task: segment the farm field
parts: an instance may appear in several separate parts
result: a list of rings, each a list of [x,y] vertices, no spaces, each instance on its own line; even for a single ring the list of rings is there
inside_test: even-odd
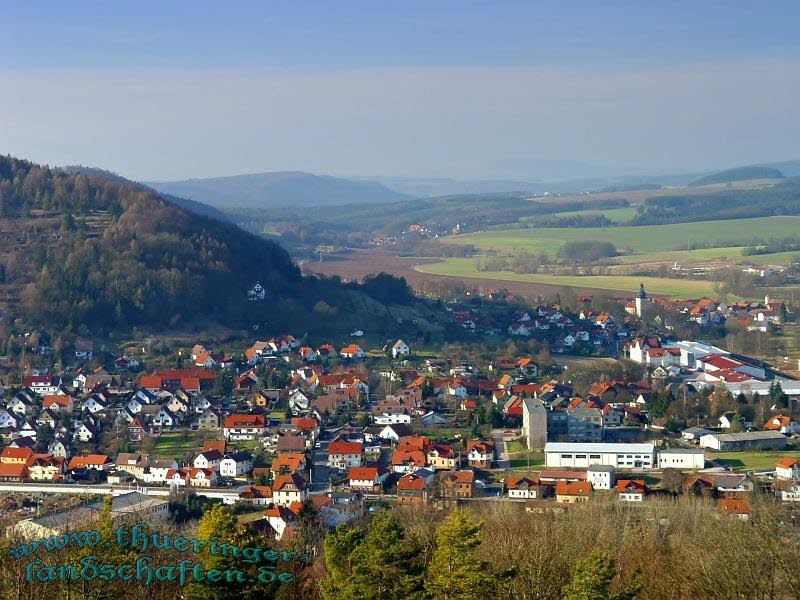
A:
[[[633,253],[664,252],[680,250],[690,243],[718,244],[717,253],[732,241],[743,242],[759,237],[788,237],[800,230],[800,216],[778,216],[759,218],[641,226],[626,226],[602,228],[543,228],[494,230],[440,238],[447,243],[471,244],[480,249],[501,251],[525,250],[553,255],[565,241],[594,240],[612,242],[620,251],[630,247]],[[740,251],[731,250],[738,256]]]
[[[594,210],[593,209],[577,211],[570,211],[554,213],[551,215],[545,215],[549,217],[595,216],[598,215],[603,215],[609,219],[617,223],[622,223],[628,221],[636,215],[636,208],[632,206],[619,208]],[[539,216],[522,218],[522,222],[535,224]]]
[[[601,275],[589,276],[576,276],[541,274],[520,274],[509,271],[498,271],[486,272],[477,270],[475,258],[448,258],[438,262],[415,266],[416,271],[430,274],[461,277],[536,283],[627,292],[634,292],[638,290],[640,283],[644,283],[648,292],[659,295],[682,298],[698,298],[704,296],[715,296],[712,282],[701,280],[676,279],[649,277]]]
[[[775,463],[778,458],[788,456],[800,458],[800,452],[796,451],[729,451],[715,453],[716,459],[736,470],[770,469],[775,467]]]

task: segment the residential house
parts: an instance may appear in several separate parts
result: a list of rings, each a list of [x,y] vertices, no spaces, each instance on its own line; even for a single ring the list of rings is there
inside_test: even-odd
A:
[[[362,463],[363,448],[361,443],[357,442],[351,442],[337,438],[329,443],[328,448],[328,467],[336,469],[347,469],[351,467],[360,467]]]
[[[223,427],[223,434],[226,439],[235,440],[255,439],[263,436],[267,432],[266,419],[263,415],[229,415],[224,418]]]
[[[437,470],[452,470],[457,468],[460,463],[460,454],[454,451],[450,445],[446,444],[433,444],[427,452],[426,457],[428,467]]]
[[[26,464],[22,463],[0,463],[0,481],[7,482],[22,482],[28,478],[28,470]]]
[[[73,400],[71,396],[67,395],[47,395],[42,400],[42,405],[43,409],[51,410],[55,412],[71,413],[73,409]]]
[[[358,344],[350,344],[343,347],[339,352],[340,356],[345,359],[362,359],[366,356],[363,350]]]
[[[273,496],[273,500],[276,505],[283,506],[288,506],[294,502],[304,502],[308,496],[308,486],[304,478],[296,473],[288,475],[279,475],[275,477],[272,487]]]
[[[555,488],[556,501],[559,503],[566,503],[568,504],[587,501],[591,495],[592,487],[588,481],[576,481],[572,482],[564,481],[557,481]]]
[[[475,494],[475,473],[471,470],[460,470],[447,472],[440,474],[441,493],[443,498],[472,498]]]
[[[273,459],[272,466],[272,472],[277,475],[288,475],[294,473],[299,473],[305,469],[307,465],[306,456],[303,452],[281,452]]]
[[[198,430],[203,430],[218,429],[222,421],[219,411],[212,407],[208,407],[198,416],[197,423]]]
[[[128,425],[128,440],[135,442],[139,442],[149,435],[149,428],[143,420],[136,416]]]
[[[56,457],[46,454],[34,454],[27,464],[29,478],[38,481],[48,481],[61,479],[64,471],[65,461],[64,457]]]
[[[395,342],[391,348],[391,353],[393,358],[397,359],[399,357],[407,357],[410,353],[410,348],[401,338]]]
[[[223,456],[218,450],[208,450],[202,452],[196,456],[193,462],[193,467],[196,469],[207,469],[216,471]]]
[[[428,491],[428,478],[423,477],[412,473],[405,475],[398,480],[397,487],[397,502],[402,505],[421,505],[427,503]]]
[[[586,478],[592,486],[593,490],[609,490],[613,488],[616,482],[615,477],[615,467],[611,465],[607,465],[595,464],[588,467],[586,471]]]
[[[540,483],[538,479],[526,476],[509,476],[504,481],[504,487],[508,494],[509,498],[514,499],[536,499],[540,497]]]
[[[153,418],[152,424],[162,429],[169,429],[179,425],[179,420],[177,416],[165,406],[161,406]]]
[[[226,455],[219,461],[219,470],[220,476],[236,478],[244,476],[252,471],[253,465],[253,457],[247,452],[242,451]]]
[[[117,457],[115,465],[117,470],[128,472],[137,479],[144,480],[145,471],[149,464],[149,455],[137,453],[119,453]]]
[[[157,459],[151,458],[144,473],[144,481],[147,483],[168,483],[168,472],[178,470],[178,462],[174,459]]]
[[[800,459],[791,457],[782,457],[776,461],[776,478],[784,480],[800,480]]]
[[[279,505],[265,510],[264,515],[270,526],[275,532],[275,539],[279,541],[283,538],[286,533],[293,528],[297,517],[294,513],[285,506]]]
[[[91,470],[107,472],[114,467],[114,463],[108,455],[100,454],[91,454],[87,455],[73,456],[68,463],[67,472]]]
[[[189,470],[189,485],[193,487],[215,487],[217,480],[217,475],[215,470],[210,468],[193,468]]]
[[[642,480],[635,480],[621,479],[616,482],[615,488],[619,501],[634,502],[639,502],[643,501],[646,490],[645,482]]]
[[[370,493],[381,493],[383,485],[389,474],[389,471],[382,467],[378,466],[365,466],[361,467],[351,467],[348,472],[349,489]]]
[[[716,505],[718,513],[736,518],[742,520],[748,520],[750,516],[751,510],[750,501],[746,498],[721,498],[717,500],[717,505]]]
[[[764,430],[777,431],[785,435],[790,435],[800,433],[800,425],[789,416],[779,415],[768,418],[763,427]]]
[[[466,447],[467,459],[469,465],[476,468],[487,469],[491,468],[494,460],[494,442],[489,440],[469,440]]]

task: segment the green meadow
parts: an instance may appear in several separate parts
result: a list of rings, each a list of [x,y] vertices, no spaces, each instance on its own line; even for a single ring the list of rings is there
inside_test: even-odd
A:
[[[544,274],[520,274],[509,271],[493,271],[489,272],[477,270],[477,258],[447,258],[439,262],[421,265],[414,267],[419,272],[439,275],[546,284],[630,292],[637,291],[641,282],[650,293],[679,298],[696,298],[704,296],[715,296],[712,282],[700,280],[674,279],[655,277],[621,276],[600,275],[594,276],[575,276]]]
[[[623,226],[603,228],[542,228],[493,230],[443,238],[447,243],[472,244],[480,249],[507,252],[518,250],[547,253],[553,255],[565,241],[594,240],[611,242],[621,251],[629,249],[636,254],[657,252],[684,251],[692,244],[712,245],[716,248],[705,249],[715,256],[724,255],[740,257],[742,245],[756,237],[763,238],[778,238],[796,235],[800,228],[800,216],[778,216],[747,219],[711,221],[645,226]]]

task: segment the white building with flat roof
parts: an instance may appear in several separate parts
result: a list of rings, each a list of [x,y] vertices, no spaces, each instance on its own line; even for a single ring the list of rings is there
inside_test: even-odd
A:
[[[702,449],[678,448],[661,449],[658,453],[658,468],[663,469],[668,468],[692,470],[701,469],[705,468],[705,451]]]
[[[568,443],[550,442],[545,445],[545,463],[548,468],[587,468],[593,465],[609,465],[619,469],[649,469],[657,467],[655,445],[651,443]]]
[[[594,490],[610,490],[616,484],[615,471],[615,467],[608,465],[593,465],[587,468],[587,480],[591,483]]]

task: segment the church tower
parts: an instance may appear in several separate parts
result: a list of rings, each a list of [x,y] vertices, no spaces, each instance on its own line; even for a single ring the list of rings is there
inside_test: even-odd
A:
[[[638,295],[635,300],[635,310],[637,318],[643,319],[645,307],[645,304],[647,300],[647,296],[644,287],[643,283],[640,283],[640,287]]]

